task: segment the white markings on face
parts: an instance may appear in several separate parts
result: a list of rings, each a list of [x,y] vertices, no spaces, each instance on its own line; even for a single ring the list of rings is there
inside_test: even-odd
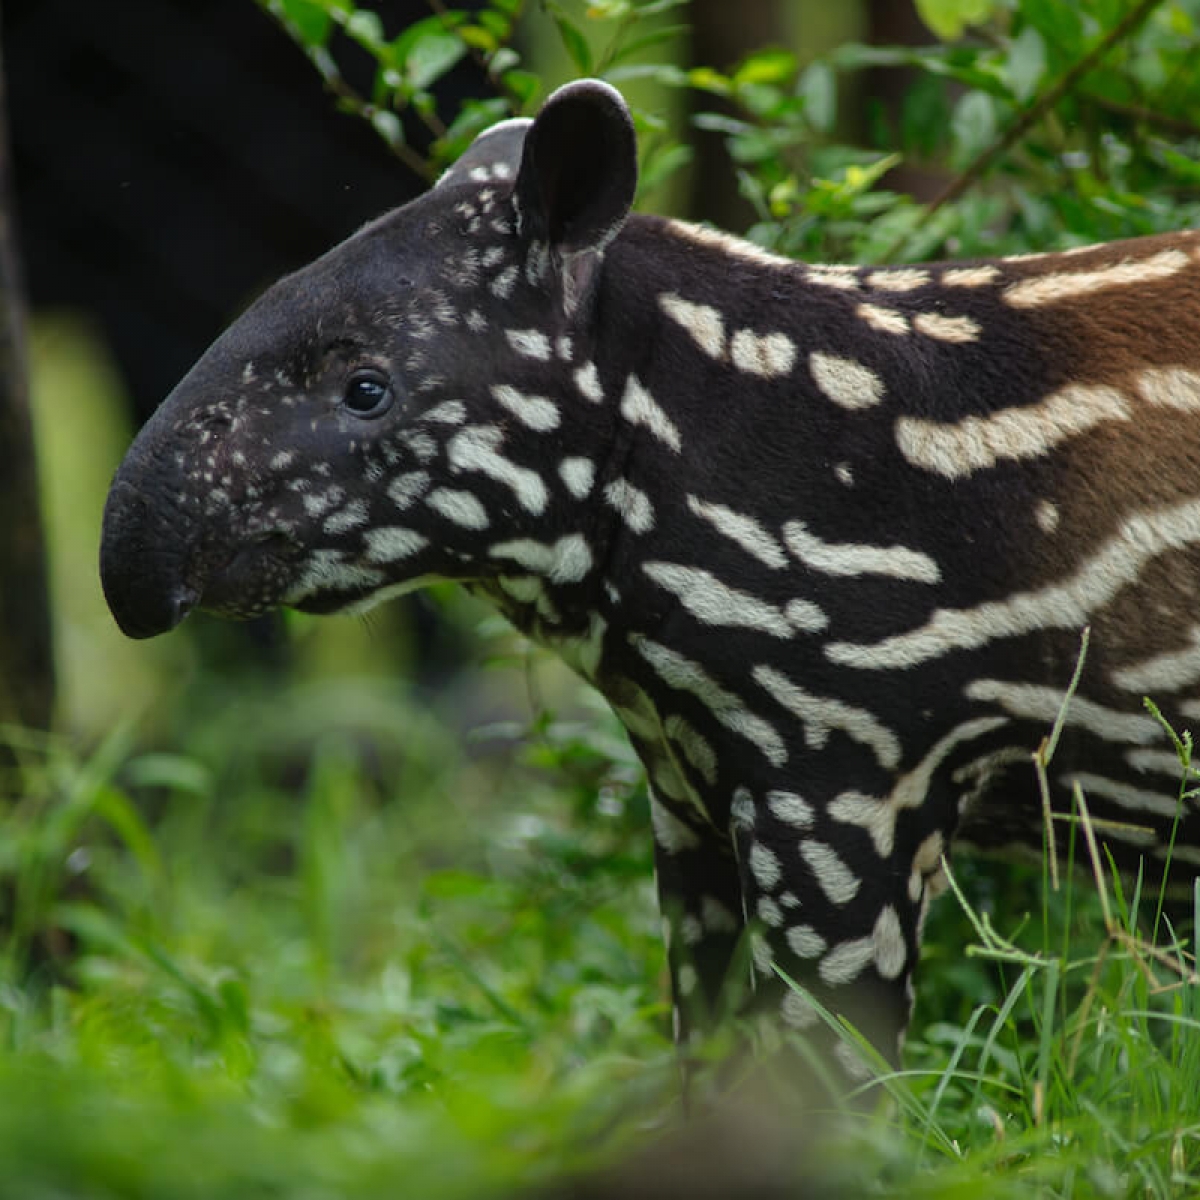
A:
[[[402,511],[407,509],[423,495],[430,485],[431,478],[428,472],[421,470],[401,474],[390,483],[387,490],[388,497],[396,507]]]
[[[778,378],[790,374],[795,364],[797,353],[796,345],[789,336],[781,332],[773,332],[760,335],[748,329],[741,329],[734,334],[731,343],[731,355],[734,366],[743,372],[765,378]]]
[[[766,795],[767,806],[772,815],[778,820],[796,830],[808,830],[815,820],[813,806],[796,793],[782,790],[769,790]]]
[[[426,499],[426,504],[437,513],[453,523],[467,529],[478,530],[486,529],[490,522],[484,506],[474,494],[466,491],[448,488],[435,488]]]
[[[1145,745],[1160,740],[1164,735],[1157,721],[1149,715],[1117,711],[1076,695],[1067,707],[1064,721],[1067,727],[1084,729],[1111,743]],[[1034,684],[1009,682],[990,679],[977,679],[966,686],[965,693],[969,699],[993,703],[1014,717],[1050,724],[1056,719],[1062,706],[1062,694],[1058,689]]]
[[[926,270],[915,268],[889,268],[872,271],[866,278],[867,286],[876,290],[895,292],[909,292],[928,285],[931,281],[930,273]]]
[[[780,928],[785,922],[785,917],[783,911],[775,900],[769,896],[763,895],[758,898],[756,912],[759,920],[769,927],[774,928]]]
[[[1162,368],[1148,368],[1142,371],[1136,380],[1136,387],[1139,394],[1145,401],[1156,406],[1166,407],[1183,411],[1195,411],[1200,409],[1200,373],[1183,367],[1166,367]]]
[[[984,286],[996,280],[1001,274],[1000,269],[993,265],[982,265],[975,267],[950,268],[944,271],[941,277],[941,283],[946,286],[953,287],[976,288]]]
[[[400,527],[383,527],[366,530],[365,537],[368,561],[379,563],[395,562],[414,555],[430,544],[425,536],[415,531]]]
[[[918,332],[936,340],[957,344],[970,343],[978,340],[982,331],[981,326],[973,318],[964,315],[948,316],[938,313],[927,312],[917,314],[913,319],[913,328]]]
[[[574,372],[574,380],[577,387],[584,398],[594,403],[601,403],[604,399],[604,393],[595,364],[589,361]]]
[[[1169,278],[1187,268],[1190,263],[1189,256],[1180,249],[1167,249],[1141,260],[1128,259],[1106,267],[1076,272],[1052,272],[1033,276],[1008,286],[1002,294],[1006,303],[1015,308],[1033,308],[1072,300],[1079,296],[1114,287],[1139,286]]]
[[[1163,653],[1113,671],[1112,680],[1119,688],[1139,694],[1174,692],[1200,681],[1200,626],[1194,625],[1188,630],[1186,647]]]
[[[527,427],[536,432],[549,432],[557,429],[560,423],[560,415],[557,405],[548,398],[526,394],[514,387],[507,385],[496,385],[491,388],[492,397]]]
[[[709,786],[716,785],[718,765],[716,752],[711,743],[698,732],[685,718],[678,714],[672,714],[665,719],[663,727],[666,736],[679,750],[688,763],[697,771]]]
[[[782,569],[788,565],[787,555],[776,539],[753,517],[739,513],[723,505],[705,501],[694,495],[688,495],[687,504],[692,513],[707,521],[720,533],[734,542],[765,565],[774,569]]]
[[[509,559],[516,562],[526,570],[560,584],[577,583],[584,579],[593,566],[593,557],[586,540],[580,533],[561,537],[551,545],[528,539],[516,539],[492,546],[489,551],[491,557]]]
[[[330,489],[325,491],[315,492],[309,492],[303,495],[302,501],[305,512],[309,517],[318,518],[337,503],[343,493],[341,489]]]
[[[868,937],[845,942],[833,947],[821,960],[818,966],[818,973],[822,981],[829,987],[846,986],[858,978],[866,967],[870,965],[874,958],[874,945],[872,939]]]
[[[630,642],[668,687],[692,694],[710,710],[719,723],[755,745],[773,766],[782,766],[787,760],[786,746],[782,738],[769,723],[748,710],[741,699],[721,686],[707,674],[702,667],[669,648],[638,635],[630,635]]]
[[[698,833],[664,806],[660,800],[651,792],[650,799],[650,809],[653,832],[656,844],[667,854],[675,855],[698,846],[701,842]]]
[[[604,495],[606,501],[621,517],[628,528],[636,534],[645,534],[654,527],[654,512],[649,498],[638,488],[623,478],[611,482],[605,489]]]
[[[941,573],[937,563],[925,553],[902,546],[879,546],[825,542],[809,532],[802,521],[791,521],[784,528],[785,541],[795,557],[810,568],[828,575],[853,577],[863,575],[877,575],[934,585],[941,580]]]
[[[549,338],[539,330],[505,330],[505,336],[511,347],[520,355],[540,361],[549,362],[552,357],[552,348]]]
[[[520,276],[520,269],[515,265],[510,264],[499,271],[489,284],[489,290],[498,298],[504,300],[511,298]]]
[[[855,314],[871,328],[881,332],[899,336],[908,334],[911,329],[906,315],[896,310],[864,302],[857,307]]]
[[[422,431],[412,431],[401,436],[403,440],[419,461],[426,463],[430,461],[437,455],[437,445],[432,438]]]
[[[269,468],[274,471],[283,471],[289,468],[293,463],[295,459],[295,453],[289,450],[284,450],[275,454],[270,460],[268,464]]]
[[[658,296],[659,305],[663,312],[686,332],[703,353],[714,360],[723,361],[726,350],[726,336],[723,318],[716,308],[706,305],[692,303],[673,293],[663,293]]]
[[[595,479],[595,467],[591,460],[581,457],[566,457],[560,463],[558,469],[560,477],[572,496],[579,500],[585,499],[593,490]]]
[[[1128,398],[1118,390],[1104,385],[1069,384],[1034,404],[1005,408],[986,416],[969,416],[952,425],[911,417],[900,417],[894,427],[898,446],[908,463],[950,479],[962,478],[1005,461],[1023,461],[1041,457],[1057,445],[1109,421],[1126,420],[1132,415]]]
[[[327,517],[322,527],[324,532],[335,536],[359,528],[367,523],[369,514],[366,502],[360,498],[348,503],[340,510]]]
[[[989,601],[971,609],[937,609],[925,625],[874,644],[829,643],[824,651],[831,662],[868,670],[903,668],[937,658],[951,650],[976,648],[1004,637],[1019,636],[1036,629],[1080,629],[1123,588],[1136,581],[1146,563],[1158,556],[1200,542],[1200,501],[1188,500],[1174,506],[1130,515],[1115,534],[1075,574],[1036,590],[1012,593],[1003,600]],[[1058,709],[1055,703],[1048,718],[1051,723]]]
[[[501,430],[493,426],[469,426],[457,433],[450,441],[447,450],[449,462],[454,470],[482,473],[511,488],[523,508],[537,516],[544,512],[548,502],[548,494],[545,483],[537,472],[519,466],[497,452],[504,438]]]
[[[734,627],[754,629],[779,638],[791,638],[793,630],[786,616],[777,608],[749,593],[726,585],[705,569],[655,561],[643,563],[643,572],[659,586],[674,594],[687,611],[704,624],[716,627]]]
[[[831,903],[840,906],[847,904],[857,895],[861,882],[847,866],[833,848],[822,842],[806,839],[800,843],[800,855],[812,873],[822,891]]]
[[[467,407],[462,401],[452,400],[441,403],[424,413],[421,418],[424,421],[454,426],[463,424],[467,418]]]
[[[621,415],[632,425],[643,427],[665,445],[677,453],[681,451],[681,439],[678,428],[649,392],[634,376],[630,374],[620,406]]]
[[[880,765],[892,771],[900,762],[901,750],[899,739],[870,712],[836,699],[813,695],[773,668],[761,663],[753,668],[752,677],[782,707],[798,718],[803,725],[806,743],[811,749],[822,749],[834,729],[843,732],[853,740],[871,749]]]
[[[847,487],[853,487],[855,482],[853,470],[849,463],[841,462],[834,465],[834,474],[840,483]]]
[[[822,351],[813,351],[809,357],[810,373],[819,390],[830,400],[842,407],[852,411],[870,408],[882,402],[885,392],[882,380],[873,370],[856,361]]]

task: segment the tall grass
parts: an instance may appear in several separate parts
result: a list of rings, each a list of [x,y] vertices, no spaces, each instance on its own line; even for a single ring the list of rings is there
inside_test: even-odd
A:
[[[178,753],[146,750],[126,728],[86,754],[61,741],[10,730],[0,825],[0,890],[5,936],[0,969],[0,1193],[25,1196],[483,1196],[521,1194],[560,1178],[583,1178],[678,1137],[680,1106],[653,892],[644,795],[628,753],[605,715],[485,729],[464,741],[448,719],[380,684],[344,684],[215,704]],[[1064,872],[1058,890],[1035,868],[997,873],[966,860],[954,863],[954,888],[932,914],[906,1070],[882,1077],[888,1101],[846,1114],[816,1147],[776,1093],[748,1101],[749,1120],[768,1136],[798,1195],[817,1181],[839,1195],[1189,1197],[1200,1189],[1200,999],[1189,949],[1169,935],[1155,948],[1140,935],[1134,909],[1156,903],[1089,871]],[[738,1139],[707,1178],[758,1181],[766,1152]]]

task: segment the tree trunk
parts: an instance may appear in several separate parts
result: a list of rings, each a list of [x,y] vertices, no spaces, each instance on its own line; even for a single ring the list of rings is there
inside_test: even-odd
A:
[[[14,722],[42,730],[50,725],[54,700],[54,676],[45,543],[40,515],[37,470],[30,413],[25,338],[24,296],[17,249],[3,73],[0,64],[0,723]]]

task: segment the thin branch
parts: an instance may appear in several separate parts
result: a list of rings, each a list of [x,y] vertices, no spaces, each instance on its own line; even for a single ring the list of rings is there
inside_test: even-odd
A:
[[[1164,0],[1143,0],[1132,9],[1085,54],[1073,64],[1049,87],[1032,101],[997,139],[980,153],[927,207],[925,214],[927,218],[965,193],[994,163],[1008,151],[1119,44],[1130,37]],[[907,238],[900,238],[883,257],[885,261],[891,260]]]

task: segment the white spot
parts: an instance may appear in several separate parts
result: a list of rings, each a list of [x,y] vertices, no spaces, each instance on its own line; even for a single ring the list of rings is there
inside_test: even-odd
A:
[[[659,440],[677,453],[681,450],[681,437],[674,423],[635,376],[631,375],[628,379],[620,410],[623,416],[630,424],[645,427]]]
[[[772,790],[767,792],[766,798],[768,809],[778,820],[792,828],[799,830],[805,830],[811,827],[815,818],[812,806],[796,793],[779,790]]]
[[[952,425],[906,416],[898,419],[895,428],[897,444],[908,463],[951,479],[962,478],[1003,461],[1019,461],[1041,457],[1063,441],[1087,432],[1106,421],[1127,420],[1132,415],[1128,400],[1122,392],[1104,385],[1069,384],[1034,404],[1006,408],[985,416],[970,416]]]
[[[563,459],[559,465],[558,470],[561,479],[573,497],[580,500],[585,499],[593,489],[595,477],[595,467],[591,460],[581,457],[568,457]]]
[[[526,394],[509,385],[496,385],[491,388],[493,398],[516,417],[520,422],[536,432],[549,432],[559,427],[560,419],[558,407],[548,398]]]
[[[695,245],[715,249],[733,258],[760,265],[794,272],[798,268],[794,261],[771,253],[754,244],[715,229],[677,220],[668,220],[663,227],[670,233]]]
[[[426,499],[426,504],[437,513],[461,527],[476,530],[486,529],[490,522],[484,506],[474,494],[464,491],[446,488],[436,488]]]
[[[726,351],[726,337],[723,319],[718,310],[710,306],[692,303],[673,293],[663,293],[658,298],[661,310],[687,332],[697,346],[712,359],[720,361],[724,359]]]
[[[842,943],[831,950],[823,957],[818,967],[818,972],[823,982],[829,986],[844,986],[851,983],[860,976],[864,969],[872,963],[874,956],[874,945],[870,936]]]
[[[789,947],[793,953],[802,958],[814,958],[826,951],[827,941],[813,927],[806,925],[800,925],[789,928],[786,934],[786,939]]]
[[[520,355],[540,361],[549,362],[552,357],[552,348],[549,338],[543,333],[537,330],[505,330],[505,337],[514,350]]]
[[[1041,500],[1035,508],[1035,521],[1042,532],[1048,535],[1055,532],[1059,524],[1060,516],[1058,507],[1053,503],[1047,500]]]
[[[714,933],[727,933],[738,932],[741,928],[741,924],[730,910],[718,899],[710,895],[705,895],[701,901],[701,915],[705,928]]]
[[[425,471],[416,471],[402,474],[396,477],[388,487],[387,492],[389,498],[398,509],[405,510],[418,500],[428,488],[431,481],[429,473]]]
[[[336,535],[349,532],[366,524],[369,516],[368,506],[364,500],[356,499],[347,504],[340,510],[327,517],[322,527],[325,533]]]
[[[797,354],[795,343],[785,333],[775,332],[759,335],[748,329],[737,330],[732,339],[731,354],[734,366],[743,372],[766,378],[776,378],[788,375],[794,367]]]
[[[594,403],[601,403],[604,399],[604,393],[595,364],[590,361],[575,371],[574,378],[576,386],[584,398]]]
[[[687,495],[688,508],[696,515],[707,521],[720,533],[734,542],[765,565],[774,569],[781,569],[788,565],[787,555],[776,539],[753,517],[739,513],[723,505],[705,501],[694,495]]]
[[[804,859],[822,891],[832,905],[846,905],[858,895],[859,879],[839,857],[833,846],[828,846],[822,841],[805,841],[800,842],[800,858]]]
[[[527,570],[557,583],[578,583],[584,579],[593,566],[593,558],[585,538],[580,533],[563,536],[551,545],[528,539],[516,539],[490,547],[491,557],[511,559]]]
[[[698,982],[698,977],[695,968],[689,963],[685,963],[679,969],[678,975],[680,994],[685,997],[693,994]]]
[[[785,919],[783,911],[773,898],[764,895],[759,897],[756,908],[758,918],[767,926],[773,928],[780,928],[784,923]]]
[[[809,532],[802,521],[792,521],[783,528],[788,547],[799,560],[812,569],[829,575],[853,577],[863,575],[877,575],[929,584],[938,583],[942,577],[937,563],[923,552],[900,546],[875,546],[850,543],[827,543]]]
[[[996,640],[1050,628],[1079,630],[1126,586],[1136,582],[1145,564],[1160,555],[1200,542],[1200,500],[1188,500],[1171,507],[1137,513],[1126,518],[1115,535],[1074,574],[1037,590],[1011,593],[1003,600],[989,601],[970,609],[937,609],[925,625],[873,644],[829,643],[825,654],[832,662],[870,670],[904,668],[939,657],[954,649],[973,649]]]
[[[756,746],[773,766],[781,766],[788,760],[785,742],[771,725],[747,709],[739,698],[716,683],[700,666],[671,649],[638,635],[630,635],[630,641],[638,652],[669,687],[692,694],[709,708],[718,722]]]
[[[652,793],[650,797],[650,808],[652,824],[655,841],[666,853],[674,855],[696,847],[701,843],[698,833],[664,806],[660,800]]]
[[[467,407],[461,400],[444,401],[422,415],[421,420],[454,426],[462,424],[467,420]]]
[[[275,454],[270,460],[268,465],[271,470],[276,471],[282,471],[291,466],[295,458],[294,452],[288,450],[284,450]]]
[[[757,665],[752,670],[753,679],[773,696],[774,700],[803,722],[806,744],[812,749],[822,749],[832,731],[839,730],[860,744],[869,747],[882,767],[891,771],[899,764],[901,752],[899,740],[893,732],[882,725],[871,712],[836,699],[819,697],[804,690],[781,673],[766,665]]]
[[[894,908],[889,905],[882,910],[875,924],[872,935],[873,951],[876,969],[881,977],[889,980],[897,978],[903,970],[907,961],[907,948],[902,927]]]
[[[834,474],[838,481],[846,487],[853,487],[855,482],[852,466],[846,462],[841,462],[834,465]]]
[[[916,290],[931,283],[931,276],[927,270],[912,268],[897,268],[872,271],[866,278],[867,286],[874,289],[893,292],[906,292]]]
[[[409,557],[423,549],[429,544],[428,539],[421,534],[409,529],[394,526],[366,530],[367,558],[373,562],[394,562]]]
[[[782,870],[778,859],[771,849],[756,841],[751,847],[748,856],[748,865],[757,885],[764,890],[769,891],[775,889],[782,879]]]
[[[955,287],[976,288],[985,286],[999,278],[1001,274],[1000,269],[993,265],[984,265],[976,267],[952,268],[944,271],[941,277],[941,283],[946,286]]]
[[[982,331],[979,323],[967,315],[947,316],[941,314],[927,312],[916,315],[913,319],[913,326],[915,330],[933,339],[949,343],[962,344],[977,341]]]
[[[819,1024],[820,1018],[808,997],[790,988],[784,995],[781,1005],[781,1014],[783,1021],[791,1028],[801,1032]]]
[[[604,495],[607,502],[622,518],[629,529],[636,534],[645,534],[654,527],[654,511],[649,499],[644,492],[626,480],[618,479],[610,483],[605,489]]]
[[[1087,772],[1074,772],[1060,780],[1068,788],[1077,783],[1086,796],[1091,795],[1100,796],[1113,801],[1123,810],[1130,813],[1148,813],[1168,820],[1173,819],[1179,810],[1178,797],[1171,794],[1143,789]],[[1126,831],[1122,830],[1120,838],[1127,841]]]
[[[906,335],[910,328],[908,318],[902,313],[896,310],[862,302],[856,309],[856,315],[870,327],[878,331],[894,335]]]
[[[683,606],[698,620],[710,626],[752,628],[777,637],[788,638],[792,636],[792,626],[781,611],[750,593],[729,587],[706,570],[675,564],[652,561],[643,564],[643,572],[657,584],[675,595]]]
[[[1003,293],[1005,301],[1012,307],[1028,308],[1057,303],[1108,288],[1135,286],[1168,278],[1187,268],[1190,261],[1188,255],[1177,249],[1167,249],[1145,259],[1127,259],[1109,266],[1090,271],[1045,273],[1036,275],[1008,286]]]
[[[809,357],[809,366],[812,377],[818,388],[828,399],[849,410],[859,410],[872,407],[880,403],[884,397],[884,385],[879,376],[869,368],[856,361],[821,351],[813,351]]]
[[[471,426],[463,429],[452,438],[448,446],[448,460],[454,469],[482,473],[511,488],[523,508],[535,514],[543,513],[549,500],[545,483],[536,472],[513,463],[496,452],[503,439],[501,431],[493,426]]]
[[[784,610],[786,618],[794,628],[801,632],[818,633],[827,628],[829,621],[825,613],[813,602],[799,598],[794,598],[788,602]]]
[[[806,269],[806,279],[810,282],[823,286],[848,291],[860,290],[861,282],[858,269],[852,266],[843,264],[809,264]]]
[[[510,264],[497,273],[489,285],[490,290],[497,298],[506,300],[512,296],[519,278],[520,272],[518,266]]]
[[[686,914],[682,919],[680,925],[680,936],[685,945],[694,946],[704,940],[704,931],[700,918],[692,914]]]

